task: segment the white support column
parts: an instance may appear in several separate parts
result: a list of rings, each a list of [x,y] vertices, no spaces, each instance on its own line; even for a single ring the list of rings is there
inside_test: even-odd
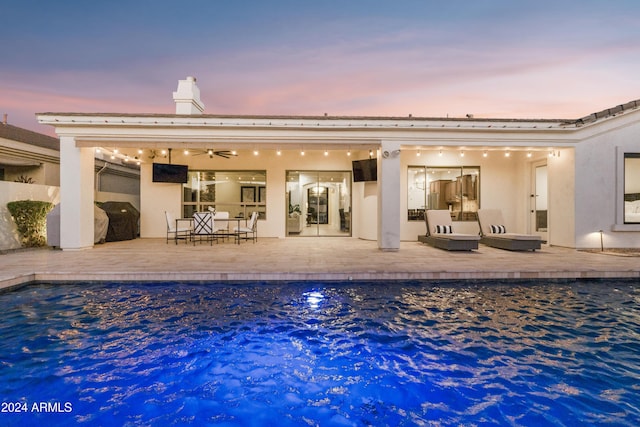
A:
[[[94,243],[94,150],[90,148],[77,148],[73,137],[61,136],[60,141],[60,246],[63,250],[78,250],[92,248]]]
[[[401,172],[400,151],[400,144],[394,142],[382,141],[381,148],[378,154],[378,246],[382,251],[397,251],[400,247],[400,187]]]

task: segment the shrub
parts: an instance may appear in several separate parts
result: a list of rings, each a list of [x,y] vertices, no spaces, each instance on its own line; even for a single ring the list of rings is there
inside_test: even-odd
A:
[[[15,222],[19,233],[22,246],[27,247],[33,247],[46,246],[46,216],[53,207],[53,203],[42,201],[21,200],[7,203],[7,207]]]

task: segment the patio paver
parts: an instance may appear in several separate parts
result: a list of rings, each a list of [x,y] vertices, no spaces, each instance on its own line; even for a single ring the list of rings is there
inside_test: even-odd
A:
[[[450,252],[434,248],[418,242],[402,242],[399,251],[386,252],[378,249],[377,242],[351,238],[330,237],[300,238],[260,238],[257,243],[200,245],[165,243],[165,239],[141,239],[97,245],[92,249],[81,251],[66,251],[45,249],[11,252],[0,255],[0,289],[35,281],[232,281],[255,280],[411,280],[478,279],[517,279],[640,278],[640,257],[618,256],[596,252],[587,252],[545,245],[537,252],[511,252],[480,245],[479,250],[471,252]]]

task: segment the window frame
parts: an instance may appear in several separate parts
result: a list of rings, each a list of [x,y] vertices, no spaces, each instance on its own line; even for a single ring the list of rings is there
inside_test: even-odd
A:
[[[623,155],[623,192],[622,196],[624,201],[622,208],[623,216],[623,223],[631,225],[640,225],[640,218],[634,221],[629,220],[626,209],[626,204],[629,202],[633,202],[640,201],[640,189],[636,192],[627,192],[628,185],[627,184],[628,170],[627,170],[629,166],[627,161],[630,159],[635,159],[640,163],[640,152],[636,153],[626,152]],[[640,187],[640,181],[637,185]],[[639,182],[640,180],[640,173],[639,175]]]
[[[616,172],[615,211],[615,223],[612,227],[611,230],[615,232],[626,232],[631,231],[636,232],[640,232],[640,223],[625,223],[625,154],[634,154],[638,151],[625,151],[624,147],[616,146]]]
[[[230,211],[230,216],[234,217],[242,215],[245,219],[249,217],[252,211],[257,211],[261,220],[266,219],[267,211],[267,203],[266,199],[267,189],[267,170],[230,170],[208,169],[188,169],[188,182],[182,185],[181,209],[184,217],[191,217],[193,212],[206,211],[209,207],[222,211]],[[217,181],[216,174],[227,175],[239,175],[236,183],[237,189],[231,189],[230,194],[237,195],[231,199],[218,200]],[[207,174],[213,178],[213,183],[208,185],[213,186],[212,199],[202,198],[203,191],[202,186],[207,177],[202,174]],[[255,200],[242,201],[242,195],[244,188],[254,188]],[[252,180],[244,180],[241,175],[252,176]],[[192,187],[195,174],[197,188]],[[264,178],[256,181],[255,177]]]
[[[453,171],[456,175],[454,176],[455,180],[444,180],[454,183],[460,178],[466,176],[476,176],[473,182],[475,198],[471,199],[464,195],[464,185],[460,180],[460,186],[456,185],[454,196],[460,202],[447,202],[447,208],[452,211],[452,221],[477,221],[477,211],[480,207],[480,199],[481,167],[476,165],[434,166],[424,165],[407,165],[407,222],[424,221],[424,212],[428,209],[435,209],[430,204],[429,198],[431,193],[429,188],[432,182],[441,180],[428,181],[427,176],[429,171],[445,171],[449,172]],[[417,200],[422,198],[422,206],[417,208],[409,205],[412,199]],[[424,179],[416,179],[415,171],[412,178],[412,170],[421,169]],[[416,197],[416,188],[424,192],[422,197]],[[476,206],[470,210],[468,208],[470,199]],[[460,205],[460,210],[453,210],[451,207],[459,203]],[[436,208],[444,209],[444,205]],[[419,188],[421,182],[424,188]],[[467,208],[465,208],[465,199],[466,201]],[[410,181],[413,177],[414,181]],[[457,215],[453,213],[457,211]]]

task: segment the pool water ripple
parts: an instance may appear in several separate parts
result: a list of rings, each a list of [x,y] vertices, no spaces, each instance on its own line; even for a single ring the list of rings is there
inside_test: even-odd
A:
[[[67,413],[0,413],[0,425],[187,425],[374,426],[385,425],[595,425],[635,426],[640,425],[640,283],[625,282],[550,283],[327,283],[183,284],[179,283],[36,285],[0,295],[3,312],[0,348],[0,390],[5,402],[70,402],[73,410]]]

